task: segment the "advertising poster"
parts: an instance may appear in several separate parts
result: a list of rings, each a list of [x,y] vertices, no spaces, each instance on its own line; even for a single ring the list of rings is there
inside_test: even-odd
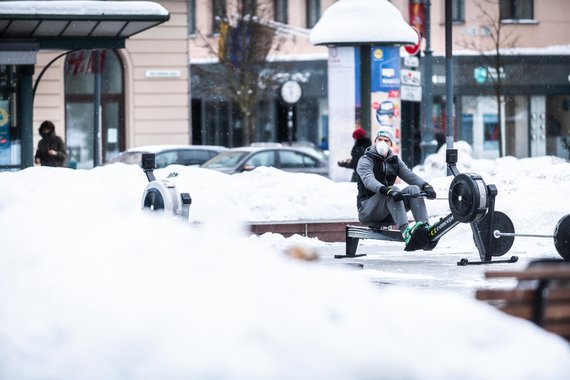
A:
[[[393,142],[392,150],[394,154],[400,154],[401,122],[400,78],[400,48],[395,46],[373,46],[371,56],[371,116],[372,136],[374,136],[380,126],[385,126],[392,127],[396,141]]]
[[[0,165],[7,165],[11,164],[10,159],[10,123],[9,104],[9,100],[0,100]]]
[[[355,110],[354,108],[355,121],[354,119],[355,124],[355,128],[361,127],[361,111],[362,107],[361,90],[361,79],[360,56],[359,49],[354,49],[354,70],[355,92],[355,97],[354,102]]]

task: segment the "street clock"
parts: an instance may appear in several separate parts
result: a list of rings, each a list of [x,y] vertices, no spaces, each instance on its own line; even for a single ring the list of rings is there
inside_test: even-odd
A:
[[[297,81],[293,80],[289,80],[284,83],[283,84],[280,89],[280,93],[281,97],[285,102],[290,104],[294,104],[298,102],[302,95],[302,89],[300,85]]]

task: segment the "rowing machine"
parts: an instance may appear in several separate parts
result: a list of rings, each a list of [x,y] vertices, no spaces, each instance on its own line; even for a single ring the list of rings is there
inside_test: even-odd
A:
[[[432,250],[437,244],[440,238],[460,223],[469,223],[471,227],[475,244],[478,250],[481,261],[471,262],[466,259],[462,259],[456,264],[461,265],[498,263],[510,263],[518,261],[518,257],[513,256],[509,259],[492,261],[493,257],[504,255],[512,246],[514,238],[507,236],[502,240],[498,240],[493,237],[493,232],[498,224],[503,228],[503,224],[511,221],[500,217],[496,222],[495,215],[505,215],[495,210],[495,198],[498,192],[494,185],[487,185],[479,175],[472,173],[460,173],[456,167],[457,159],[457,149],[448,149],[446,153],[446,161],[449,171],[455,176],[450,186],[448,200],[451,213],[427,229],[426,243],[423,249]],[[365,256],[364,254],[356,255],[356,251],[359,239],[374,239],[396,241],[404,241],[399,231],[391,226],[386,226],[386,222],[366,227],[358,226],[346,226],[346,255],[335,255],[335,258],[341,258]]]

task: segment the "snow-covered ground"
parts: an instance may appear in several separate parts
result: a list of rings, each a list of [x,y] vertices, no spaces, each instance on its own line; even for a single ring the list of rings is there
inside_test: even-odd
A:
[[[167,177],[192,196],[191,223],[141,212],[140,206],[147,179],[139,167],[116,164],[85,171],[36,167],[0,176],[0,379],[294,379],[568,379],[570,375],[570,345],[558,337],[460,294],[441,290],[423,291],[403,286],[378,287],[363,272],[290,259],[281,252],[292,241],[317,247],[325,243],[297,237],[286,239],[273,235],[250,237],[243,222],[308,219],[356,219],[354,184],[333,182],[318,176],[286,173],[266,168],[231,176],[201,169],[173,166],[154,172],[159,179]],[[479,173],[486,182],[498,186],[497,209],[510,215],[517,231],[551,234],[557,221],[570,212],[567,197],[570,180],[570,164],[554,157],[524,159],[472,160],[468,147],[459,142],[459,171]],[[445,153],[440,151],[414,170],[432,183],[441,197],[446,197],[451,178],[445,175]],[[444,237],[437,249],[472,250],[470,231],[457,228]],[[554,250],[550,239],[517,239],[512,250],[537,252]],[[448,213],[447,200],[437,200],[427,203],[433,219]]]

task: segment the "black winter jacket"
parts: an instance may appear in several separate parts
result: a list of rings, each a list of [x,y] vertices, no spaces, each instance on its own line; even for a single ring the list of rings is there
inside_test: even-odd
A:
[[[405,163],[397,156],[390,151],[386,157],[379,156],[374,145],[366,150],[365,154],[359,161],[356,170],[358,174],[357,179],[357,187],[358,191],[357,200],[357,205],[359,209],[362,202],[379,192],[382,187],[393,186],[398,177],[409,185],[415,185],[422,187],[426,182],[420,177],[413,173]]]
[[[62,167],[66,165],[67,159],[67,151],[66,146],[61,137],[58,136],[53,132],[44,137],[39,141],[37,149],[35,155],[35,159],[39,158],[42,166],[58,167]],[[51,149],[56,150],[58,155],[52,156],[47,152]]]

